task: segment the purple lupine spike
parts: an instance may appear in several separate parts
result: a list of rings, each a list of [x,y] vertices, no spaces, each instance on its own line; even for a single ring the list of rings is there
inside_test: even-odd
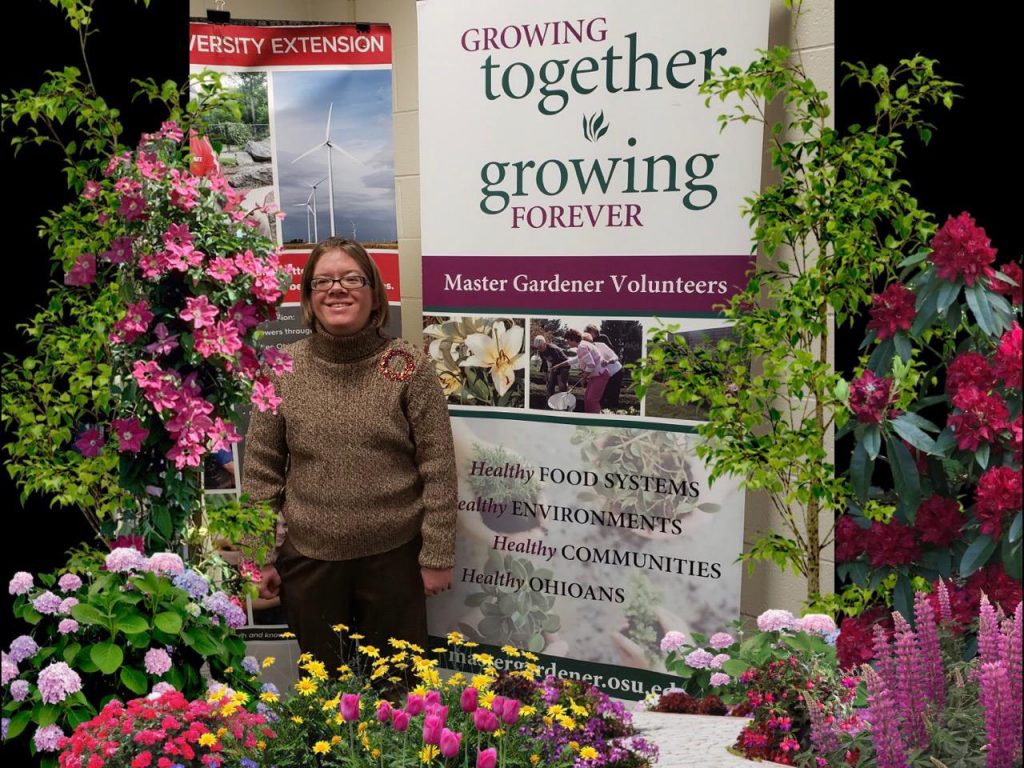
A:
[[[953,615],[950,603],[949,593],[944,580],[939,578],[937,588],[939,608],[939,620],[941,625],[947,627],[953,623]]]
[[[895,687],[890,684],[904,727],[904,733],[910,745],[922,749],[928,746],[929,740],[924,718],[928,700],[926,696],[927,686],[927,675],[916,634],[904,618],[898,613],[893,613],[896,631],[895,654]]]
[[[986,762],[987,768],[1012,768],[1015,744],[1017,737],[1011,730],[1014,716],[1009,674],[1005,664],[998,662],[981,663],[979,678],[980,696],[988,742],[988,749]]]
[[[1024,675],[1022,655],[1022,611],[1024,611],[1024,604],[1018,603],[1014,613],[1011,626],[1005,634],[1007,638],[1005,659],[1009,677],[1010,691],[1010,699],[1013,715],[1011,726],[1011,733],[1015,735],[1015,746],[1014,753],[1020,755],[1024,746],[1024,713],[1022,713],[1022,701],[1024,701],[1024,691],[1022,687]]]
[[[828,722],[824,705],[813,698],[806,690],[803,695],[806,703],[810,724],[810,737],[816,752],[820,755],[828,754],[837,751],[841,746],[834,726]]]
[[[943,711],[945,700],[945,687],[944,670],[935,615],[931,602],[925,593],[919,591],[915,596],[915,616],[919,645],[925,669],[927,685],[926,689],[929,700],[934,704],[937,711]]]
[[[907,753],[899,727],[898,711],[892,693],[881,676],[869,667],[864,667],[864,675],[869,693],[868,701],[870,710],[869,719],[872,724],[871,735],[875,747],[877,768],[908,768]]]
[[[999,618],[996,609],[990,602],[986,594],[982,593],[981,598],[979,618],[978,653],[981,663],[999,663],[1002,659],[1002,635],[1000,631]]]
[[[895,676],[895,666],[889,641],[885,631],[878,623],[873,626],[873,657],[875,661],[875,667],[887,686],[892,687]]]

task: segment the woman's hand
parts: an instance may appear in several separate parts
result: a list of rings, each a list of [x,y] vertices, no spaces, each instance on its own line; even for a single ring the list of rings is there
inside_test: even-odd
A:
[[[261,578],[259,586],[259,597],[263,599],[272,599],[280,594],[281,579],[275,565],[269,564],[262,567],[261,572]]]
[[[438,594],[451,588],[453,569],[433,569],[421,567],[421,574],[424,587],[424,592],[426,596],[432,596]]]

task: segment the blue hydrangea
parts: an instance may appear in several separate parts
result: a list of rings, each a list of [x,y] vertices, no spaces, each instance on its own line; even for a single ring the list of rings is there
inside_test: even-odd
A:
[[[173,584],[177,587],[187,592],[194,600],[209,594],[209,585],[205,577],[201,574],[193,570],[189,569],[176,576],[173,580]]]

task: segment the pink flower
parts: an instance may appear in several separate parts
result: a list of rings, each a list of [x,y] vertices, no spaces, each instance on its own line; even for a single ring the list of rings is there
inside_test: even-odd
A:
[[[392,710],[391,704],[387,700],[383,700],[379,704],[376,711],[376,717],[379,722],[386,723],[391,720]]]
[[[183,132],[175,121],[166,121],[161,124],[160,130],[156,136],[167,139],[171,141],[178,142],[182,140],[184,136]]]
[[[866,370],[850,383],[849,408],[861,423],[874,424],[880,424],[886,413],[890,404],[892,381],[887,378],[877,376],[870,370]]]
[[[422,737],[425,744],[439,745],[442,731],[444,728],[444,722],[441,717],[435,714],[427,714],[425,717],[422,732]]]
[[[81,587],[83,583],[80,577],[72,573],[65,573],[58,581],[58,587],[64,592],[74,591]]]
[[[143,427],[139,419],[132,417],[123,419],[116,419],[112,421],[111,428],[119,443],[119,452],[137,453],[141,450],[142,444],[150,432]]]
[[[127,305],[125,314],[114,326],[114,331],[110,336],[110,340],[116,343],[130,343],[148,330],[149,324],[153,318],[153,313],[149,311],[148,301],[144,299],[136,303]]]
[[[675,651],[686,643],[687,639],[684,633],[670,629],[665,635],[660,642],[660,647],[663,652],[667,653]]]
[[[734,639],[730,634],[723,632],[716,633],[710,638],[709,643],[712,648],[719,650],[729,647],[736,641]]]
[[[392,726],[396,732],[403,732],[407,730],[410,718],[410,714],[404,710],[398,709],[392,710]]]
[[[425,700],[423,696],[411,693],[407,695],[405,710],[409,713],[410,716],[415,716],[421,713],[425,707]]]
[[[216,452],[230,449],[231,444],[236,443],[241,441],[242,437],[238,434],[234,424],[224,421],[221,417],[217,417],[213,422],[213,426],[208,433],[211,442],[209,448],[211,452]]]
[[[822,635],[828,635],[837,630],[835,622],[828,614],[810,613],[801,617],[796,623],[795,628],[804,632]]]
[[[180,556],[174,553],[168,552],[159,552],[154,554],[149,557],[146,565],[146,570],[160,575],[173,576],[179,575],[185,571],[185,566]]]
[[[233,305],[227,312],[229,319],[244,329],[252,328],[260,324],[261,320],[258,315],[255,307],[240,300]]]
[[[189,148],[191,157],[190,164],[190,172],[198,177],[204,177],[219,174],[219,167],[216,155],[208,138],[198,136],[194,131],[190,131],[189,142]]]
[[[20,595],[28,593],[33,586],[33,576],[25,571],[20,571],[15,573],[9,583],[9,595]]]
[[[849,515],[841,515],[837,523],[835,538],[836,545],[835,552],[836,562],[840,563],[855,560],[864,553],[866,544],[866,529],[861,528]]]
[[[972,286],[981,279],[986,285],[994,273],[990,265],[994,260],[997,251],[992,248],[983,228],[976,226],[974,219],[964,211],[956,219],[949,217],[944,225],[935,234],[931,243],[933,251],[930,257],[932,262],[936,265],[936,273],[939,278],[949,281],[961,280],[968,286]]]
[[[190,467],[197,467],[202,463],[202,459],[205,452],[201,445],[179,441],[167,452],[166,457],[175,463],[176,468],[180,470]]]
[[[138,220],[144,217],[145,205],[145,199],[140,195],[124,194],[121,199],[118,213],[128,221],[133,221]]]
[[[1007,406],[998,394],[989,394],[967,384],[952,398],[953,406],[961,410],[949,417],[947,423],[953,430],[959,450],[976,451],[981,444],[986,443],[990,444],[998,441],[999,433],[1009,427]]]
[[[872,306],[869,311],[871,319],[867,325],[868,329],[875,330],[879,340],[893,337],[898,331],[909,331],[916,315],[914,292],[901,283],[892,283],[885,288],[882,293],[872,295]]]
[[[462,734],[454,732],[444,727],[441,733],[439,748],[442,756],[447,759],[456,757],[460,749],[461,744]]]
[[[479,752],[476,763],[476,768],[495,768],[497,761],[497,749],[492,747]]]
[[[240,272],[255,277],[260,275],[260,262],[250,249],[244,252],[236,254],[234,257],[235,264]]]
[[[727,685],[731,682],[731,678],[727,673],[717,672],[712,674],[709,681],[711,685],[717,687]]]
[[[360,698],[359,694],[346,693],[342,695],[339,707],[339,711],[343,719],[347,722],[359,720]]]
[[[190,321],[195,329],[199,329],[205,327],[212,327],[219,310],[216,306],[211,305],[207,296],[203,295],[197,297],[190,297],[186,299],[186,308],[179,313],[179,317],[184,320]]]
[[[1020,325],[1015,320],[1010,328],[1001,337],[994,356],[992,369],[995,376],[1008,388],[1020,390],[1022,386],[1022,341],[1024,334]]]
[[[460,696],[460,705],[463,712],[470,713],[474,712],[478,707],[478,692],[476,688],[472,687],[467,687],[462,692]]]
[[[795,626],[796,620],[792,613],[786,610],[778,609],[769,609],[760,614],[756,621],[758,629],[764,632],[771,631],[779,631],[791,629]]]
[[[144,665],[147,673],[154,676],[160,676],[170,670],[172,665],[172,661],[167,651],[161,648],[151,648],[146,653],[144,657]]]
[[[731,657],[726,653],[719,653],[712,658],[709,664],[709,668],[714,669],[721,669],[724,663],[730,660]]]
[[[268,380],[258,380],[254,382],[251,400],[261,412],[271,411],[275,414],[282,400],[276,393],[272,382]]]
[[[84,457],[91,458],[99,455],[105,443],[105,442],[99,430],[95,428],[91,428],[84,431],[75,442],[74,445]]]
[[[212,278],[220,282],[229,283],[239,272],[232,259],[224,257],[216,257],[208,263],[206,273]]]
[[[153,330],[157,340],[150,344],[145,346],[147,353],[163,356],[168,354],[179,346],[176,335],[170,335],[166,326],[164,323],[158,323]]]
[[[918,532],[923,542],[945,547],[950,545],[960,537],[965,520],[959,505],[954,499],[933,495],[922,502],[917,511],[914,526]]]
[[[474,726],[481,732],[489,733],[498,729],[499,723],[497,716],[490,710],[479,707],[473,713],[473,718]]]
[[[151,281],[157,279],[166,271],[167,267],[166,263],[157,255],[152,253],[141,254],[138,260],[138,266],[144,278]]]
[[[514,725],[518,719],[521,703],[516,699],[506,699],[501,714],[502,721],[507,725]]]
[[[203,357],[207,358],[217,354],[227,357],[231,357],[241,349],[243,345],[238,326],[229,320],[222,320],[208,327],[197,330],[195,337],[195,348]]]
[[[1012,285],[1000,279],[994,278],[990,280],[990,289],[997,293],[1007,296],[1013,306],[1020,306],[1024,301],[1024,277],[1021,266],[1015,262],[1011,262],[1002,266],[999,271],[1016,284]]]
[[[281,298],[282,294],[276,275],[260,275],[254,281],[252,287],[252,292],[254,296],[265,303],[270,304],[274,304]]]
[[[686,665],[694,669],[706,669],[710,668],[713,659],[713,655],[704,649],[698,648],[686,655],[685,660]]]
[[[58,625],[58,632],[63,635],[72,634],[78,631],[79,625],[77,621],[73,619],[62,619]]]
[[[96,200],[101,190],[100,185],[94,181],[90,180],[85,183],[84,191],[83,189],[82,197],[89,200]]]
[[[73,266],[64,276],[64,284],[70,286],[75,286],[80,287],[92,284],[96,278],[96,258],[93,254],[87,253],[83,253],[78,258]]]
[[[293,368],[293,363],[292,356],[288,353],[274,347],[265,347],[262,352],[263,361],[278,376],[292,372]]]
[[[49,665],[40,671],[37,682],[37,686],[43,702],[47,704],[58,704],[64,701],[68,696],[81,690],[82,682],[78,673],[63,662],[56,662]]]
[[[133,256],[133,249],[131,237],[124,236],[114,239],[110,248],[100,256],[112,264],[120,264],[129,262]]]

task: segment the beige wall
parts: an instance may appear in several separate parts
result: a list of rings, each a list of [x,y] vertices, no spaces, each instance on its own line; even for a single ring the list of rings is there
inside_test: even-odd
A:
[[[420,339],[422,303],[419,177],[416,5],[415,0],[231,0],[223,6],[236,18],[266,18],[289,20],[386,23],[392,26],[394,65],[394,134],[396,189],[404,335],[416,343]],[[834,42],[834,0],[812,1],[794,30],[790,13],[780,0],[772,0],[769,45],[787,45],[800,55],[807,72],[819,88],[835,94]],[[745,616],[754,616],[770,606],[798,611],[805,592],[804,580],[790,573],[781,573],[773,566],[758,566],[751,576],[744,573],[741,611]],[[747,545],[764,529],[779,529],[779,523],[762,499],[749,497],[744,538]],[[831,547],[822,566],[821,590],[832,591],[834,567]],[[190,0],[190,14],[203,17],[207,8],[216,8],[214,1]],[[823,531],[831,527],[831,520],[822,518]],[[766,172],[762,180],[769,183],[772,177]]]

